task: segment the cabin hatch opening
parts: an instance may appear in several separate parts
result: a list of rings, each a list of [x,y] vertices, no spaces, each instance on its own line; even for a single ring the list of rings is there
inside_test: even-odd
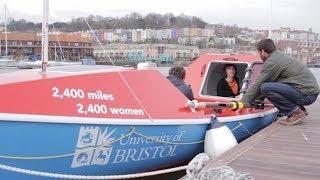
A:
[[[248,64],[247,63],[229,62],[220,62],[214,61],[209,64],[209,67],[206,74],[206,77],[202,85],[200,93],[201,95],[212,96],[217,96],[217,87],[219,80],[225,77],[225,74],[223,70],[223,66],[226,64],[234,64],[234,65],[236,68],[236,77],[238,78],[239,82],[239,89],[240,91],[243,83],[243,80],[245,76],[246,71],[245,71],[248,66]]]

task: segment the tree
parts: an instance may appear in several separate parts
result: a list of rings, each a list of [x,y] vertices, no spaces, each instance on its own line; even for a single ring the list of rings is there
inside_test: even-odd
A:
[[[206,27],[207,23],[205,22],[201,19],[197,17],[192,17],[192,25],[193,23],[194,27],[198,27],[203,29],[204,28]]]
[[[219,43],[215,43],[214,46],[215,48],[220,49],[224,49],[228,47],[228,45],[226,45],[226,44],[222,42],[217,42]]]
[[[158,29],[179,28],[190,27],[203,28],[208,24],[197,17],[192,16],[188,16],[184,14],[175,17],[172,13],[168,13],[163,15],[154,13],[150,13],[144,16],[138,13],[134,12],[123,17],[105,17],[94,15],[90,15],[86,17],[73,18],[68,22],[55,22],[48,27],[53,28],[59,31],[64,31],[69,32],[78,31],[89,30],[86,20],[92,29],[154,29]],[[9,30],[14,31],[28,31],[41,32],[41,23],[29,22],[23,19],[17,21],[11,20],[8,26]]]
[[[201,39],[203,40],[197,41],[196,46],[200,49],[206,48],[207,43],[205,39]]]

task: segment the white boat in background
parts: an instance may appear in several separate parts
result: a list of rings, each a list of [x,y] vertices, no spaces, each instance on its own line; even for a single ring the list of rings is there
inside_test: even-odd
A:
[[[10,67],[15,66],[16,62],[16,61],[10,58],[9,58],[8,54],[7,37],[7,8],[5,4],[4,7],[4,30],[5,38],[4,36],[5,42],[5,56],[1,56],[0,59],[0,66],[1,68],[6,67]],[[0,54],[2,54],[1,47],[2,43],[0,39]]]
[[[48,65],[51,66],[65,66],[76,65],[80,65],[83,63],[81,62],[75,62],[61,61],[52,61],[51,63],[50,61]]]
[[[146,69],[154,67],[155,67],[159,66],[155,63],[150,61],[145,61],[147,62],[141,62],[137,64],[137,68],[140,69]]]
[[[12,67],[16,66],[16,61],[7,57],[3,56],[5,57],[0,57],[0,66],[1,68],[8,67]]]
[[[27,69],[40,68],[42,63],[42,61],[38,60],[36,61],[20,61],[17,63],[17,67],[21,69]]]
[[[37,60],[35,61],[19,61],[16,66],[21,69],[28,69],[41,68],[42,64],[42,62],[41,60]],[[59,61],[48,61],[48,66],[52,67],[53,66],[65,66],[76,65],[80,65],[83,63],[79,62],[75,62]]]

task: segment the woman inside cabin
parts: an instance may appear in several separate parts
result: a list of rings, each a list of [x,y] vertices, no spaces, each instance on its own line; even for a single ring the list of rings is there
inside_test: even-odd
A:
[[[237,97],[235,96],[239,95],[239,84],[238,79],[236,75],[236,68],[234,64],[226,64],[223,66],[223,70],[225,77],[224,77],[218,82],[217,89],[217,96],[230,97]]]

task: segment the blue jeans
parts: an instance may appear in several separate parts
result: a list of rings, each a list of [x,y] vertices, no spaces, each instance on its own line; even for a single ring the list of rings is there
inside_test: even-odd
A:
[[[318,94],[312,95],[305,95],[303,94],[293,86],[289,84],[284,83],[272,82],[265,82],[267,83],[264,83],[260,86],[260,90],[261,94],[274,104],[278,109],[279,111],[279,116],[288,116],[292,114],[297,108],[297,107],[301,107],[312,104],[312,103],[316,101]]]

